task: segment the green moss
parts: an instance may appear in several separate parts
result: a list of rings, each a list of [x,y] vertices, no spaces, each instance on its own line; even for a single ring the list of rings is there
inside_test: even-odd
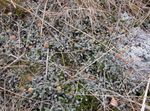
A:
[[[68,53],[64,53],[60,52],[61,53],[57,53],[53,56],[52,57],[52,61],[55,62],[58,60],[60,60],[60,63],[64,66],[72,66],[71,59],[70,61],[69,54]]]
[[[20,8],[16,8],[14,12],[14,14],[18,16],[19,17],[24,18],[27,13],[27,12]]]
[[[103,71],[105,66],[104,63],[99,63],[99,67],[98,65],[100,71]]]
[[[63,86],[64,91],[66,94],[71,92],[72,90],[72,84],[67,84]]]
[[[87,111],[88,110],[92,111],[96,111],[100,108],[98,107],[100,104],[100,102],[96,97],[87,95],[77,95],[75,98],[75,100],[79,102],[79,104],[76,108],[76,111]]]

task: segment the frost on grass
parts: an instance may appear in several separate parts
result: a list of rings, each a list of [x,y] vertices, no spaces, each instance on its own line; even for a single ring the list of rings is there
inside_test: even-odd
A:
[[[127,65],[128,67],[133,69],[134,73],[133,75],[132,73],[132,79],[138,79],[138,80],[143,78],[143,79],[147,77],[149,72],[150,72],[150,33],[146,32],[140,28],[134,28],[129,31],[129,34],[126,38],[124,34],[118,41],[117,46],[119,49],[119,50],[123,52],[122,56],[122,60],[123,59],[127,61]]]
[[[109,11],[99,11],[108,8],[108,3],[102,3],[103,1],[94,2],[94,1],[87,0],[79,1],[82,3],[77,3],[74,1],[68,1],[64,0],[60,1],[56,0],[49,0],[46,9],[44,23],[41,27],[42,23],[39,18],[43,17],[45,2],[34,0],[36,2],[27,2],[33,12],[31,15],[22,20],[19,13],[9,15],[1,15],[0,40],[0,68],[7,66],[6,70],[2,71],[0,69],[0,87],[4,88],[0,91],[0,102],[1,106],[9,106],[5,111],[10,111],[12,106],[14,110],[25,108],[34,111],[50,111],[87,111],[88,109],[92,111],[104,111],[102,110],[111,111],[109,109],[121,111],[131,111],[133,105],[137,110],[141,107],[134,102],[141,102],[141,96],[143,93],[145,85],[143,81],[136,81],[135,77],[140,77],[135,75],[143,74],[148,71],[149,65],[148,59],[149,57],[148,51],[149,47],[149,34],[148,34],[139,28],[131,29],[129,34],[123,35],[120,30],[122,30],[121,26],[123,25],[129,29],[135,25],[136,25],[134,17],[127,10],[121,14],[118,21],[118,13],[120,5],[119,3],[114,6],[110,4],[111,6]],[[118,47],[118,53],[125,52],[120,56],[127,62],[125,64],[119,60],[117,60],[114,54],[115,50],[115,45]],[[130,67],[134,70],[133,79],[130,78],[124,70],[125,65],[128,71]],[[14,61],[22,54],[22,50],[24,50],[24,55],[16,63]],[[118,39],[114,41],[117,44],[113,45],[110,41],[117,36]],[[116,105],[112,105],[112,100],[115,100],[119,103]],[[14,62],[11,66],[12,67],[8,67],[11,62]],[[46,49],[49,48],[49,55],[48,55]],[[101,7],[97,10],[98,5],[95,4],[99,4]],[[40,32],[43,27],[42,33],[42,38]],[[134,101],[130,102],[130,97]],[[118,107],[112,108],[110,105]],[[21,96],[17,97],[14,93]],[[45,65],[48,61],[48,67]],[[112,34],[115,37],[111,37]],[[16,101],[14,106],[14,100]],[[48,57],[49,60],[45,59]]]

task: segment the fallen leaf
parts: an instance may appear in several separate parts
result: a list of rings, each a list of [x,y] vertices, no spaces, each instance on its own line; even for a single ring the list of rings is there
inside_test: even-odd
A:
[[[10,40],[15,40],[16,38],[16,36],[15,35],[11,35],[10,38]]]
[[[30,81],[34,80],[33,79],[33,77],[29,75],[28,74],[27,79]]]
[[[57,86],[56,88],[59,93],[60,93],[62,89],[61,86]]]
[[[28,90],[29,93],[32,93],[33,92],[33,88],[30,87]]]
[[[130,3],[129,6],[132,12],[132,13],[137,14],[139,12],[140,8],[136,5],[132,3]]]
[[[111,105],[115,107],[117,107],[118,106],[118,102],[113,96],[110,103],[110,105]]]
[[[38,27],[41,27],[42,23],[39,19],[36,23]]]
[[[49,46],[48,42],[45,42],[44,44],[44,48],[49,48]]]
[[[82,0],[76,0],[76,1],[78,5],[82,5]]]
[[[91,76],[88,77],[89,80],[95,80],[96,78],[96,77],[91,75]]]
[[[23,92],[26,90],[24,87],[20,87],[20,91]]]

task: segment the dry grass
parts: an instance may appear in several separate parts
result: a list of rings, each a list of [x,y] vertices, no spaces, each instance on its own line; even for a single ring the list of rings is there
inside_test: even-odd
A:
[[[98,0],[38,0],[27,0],[20,3],[13,1],[8,1],[14,8],[18,8],[24,11],[23,12],[10,10],[6,13],[4,13],[7,7],[2,0],[0,0],[0,4],[4,7],[0,16],[0,63],[0,84],[0,109],[3,111],[24,111],[51,111],[64,110],[68,111],[72,110],[79,111],[137,111],[144,107],[148,110],[150,110],[149,102],[150,103],[149,93],[145,93],[149,89],[144,90],[146,85],[147,80],[135,81],[130,78],[131,69],[126,68],[127,60],[122,60],[122,52],[119,52],[118,49],[113,42],[117,34],[122,34],[128,35],[131,28],[136,27],[140,27],[145,30],[149,30],[150,14],[150,0]],[[26,80],[20,88],[21,77],[28,74],[33,76],[31,77],[26,77],[30,80]],[[147,106],[145,100],[143,100],[144,93],[147,94],[144,98],[147,99]],[[11,38],[13,34],[17,37],[15,38]],[[27,62],[30,64],[23,64]]]

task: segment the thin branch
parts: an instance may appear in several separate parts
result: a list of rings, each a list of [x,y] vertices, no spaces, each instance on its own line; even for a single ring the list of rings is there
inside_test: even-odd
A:
[[[147,87],[146,88],[144,97],[141,110],[142,111],[146,110],[145,109],[145,104],[148,92],[150,83],[150,76],[147,83]]]
[[[46,0],[43,12],[42,22],[41,27],[40,34],[42,38],[43,28],[44,21],[46,8],[47,6],[48,0]]]

